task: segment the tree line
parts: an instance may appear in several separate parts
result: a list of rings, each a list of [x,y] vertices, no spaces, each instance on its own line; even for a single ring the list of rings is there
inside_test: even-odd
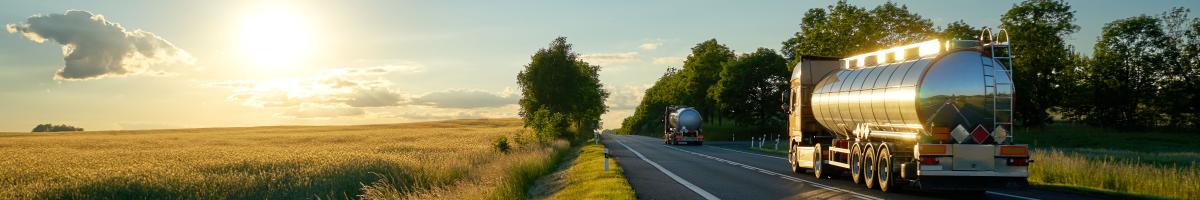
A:
[[[1151,128],[1200,129],[1200,97],[1195,93],[1200,92],[1200,19],[1188,17],[1189,9],[1176,8],[1156,16],[1143,15],[1114,21],[1105,25],[1091,57],[1080,54],[1064,39],[1079,30],[1071,4],[1058,0],[1028,0],[1015,4],[1000,17],[1000,28],[1008,31],[1015,56],[1013,80],[1017,89],[1015,111],[1019,126],[1042,127],[1057,119],[1077,121],[1103,127],[1129,130]],[[630,133],[653,133],[661,130],[662,112],[669,105],[693,105],[710,119],[732,119],[737,123],[757,127],[762,130],[782,130],[786,127],[781,98],[792,70],[801,56],[844,57],[898,45],[933,39],[977,39],[983,27],[972,26],[960,20],[935,29],[932,21],[908,10],[906,6],[890,2],[868,9],[840,1],[832,5],[806,11],[800,23],[800,30],[783,42],[779,52],[764,48],[739,55],[714,39],[701,42],[694,47],[681,68],[670,68],[648,89],[633,115],[623,120],[621,132]]]
[[[32,132],[59,132],[80,131],[84,131],[84,129],[64,124],[57,125],[51,124],[39,124],[32,129]]]

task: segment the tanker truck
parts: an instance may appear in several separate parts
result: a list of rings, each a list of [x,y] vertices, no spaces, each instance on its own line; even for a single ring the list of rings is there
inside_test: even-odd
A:
[[[672,145],[687,144],[702,145],[704,137],[700,129],[700,126],[702,121],[700,113],[692,107],[680,106],[668,106],[664,112],[664,143]]]
[[[790,79],[790,88],[784,95],[788,117],[789,152],[787,157],[793,173],[809,171],[819,179],[847,175],[855,183],[889,192],[899,187],[926,190],[953,190],[982,191],[999,187],[1023,187],[1027,185],[1028,167],[1031,162],[1027,145],[1015,143],[1012,132],[1014,87],[1012,80],[1012,55],[1005,31],[1001,30],[1000,41],[988,39],[943,41],[933,40],[842,58],[801,56]],[[992,36],[989,31],[981,35]]]

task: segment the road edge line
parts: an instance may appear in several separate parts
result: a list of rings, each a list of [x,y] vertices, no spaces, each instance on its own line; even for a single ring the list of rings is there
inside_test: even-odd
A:
[[[637,151],[628,146],[621,141],[623,139],[613,138],[621,145],[632,152],[642,160],[646,162],[665,174],[667,175],[675,181],[686,187],[706,199],[711,200],[720,200],[717,197],[693,184],[669,171],[652,161],[645,157]]]
[[[863,199],[884,199],[881,198],[859,193],[845,189],[840,188],[815,182],[802,179],[785,174],[771,171],[746,164],[709,155],[701,153],[685,150],[670,146],[665,146],[671,149],[688,153],[733,165],[739,165],[752,171],[757,171],[769,175],[777,176],[784,179],[796,182],[802,182],[807,183],[815,187],[821,188],[832,191],[847,193]]]

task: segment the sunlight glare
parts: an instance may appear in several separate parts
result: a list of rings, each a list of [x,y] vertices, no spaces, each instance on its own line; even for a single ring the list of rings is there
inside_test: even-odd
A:
[[[293,67],[301,61],[310,51],[312,44],[312,31],[307,22],[302,16],[283,8],[273,7],[258,11],[245,18],[242,29],[240,42],[242,54],[257,67],[263,67],[274,69],[281,67]]]

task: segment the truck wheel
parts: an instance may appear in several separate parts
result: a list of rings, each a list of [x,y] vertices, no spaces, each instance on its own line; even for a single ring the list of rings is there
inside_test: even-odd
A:
[[[861,161],[862,157],[862,147],[859,143],[855,142],[852,146],[850,150],[849,158],[848,163],[850,167],[852,181],[856,184],[862,183],[862,165]]]
[[[876,158],[875,148],[874,144],[868,143],[864,149],[864,154],[862,162],[863,173],[862,173],[866,188],[874,188],[876,182],[875,178],[875,174],[877,169],[876,164],[877,156]]]
[[[695,145],[700,146],[704,145],[703,144],[703,142],[701,141],[699,142],[695,142]]]
[[[893,166],[892,157],[889,146],[884,145],[879,151],[879,154],[877,160],[877,172],[876,179],[877,179],[879,188],[881,191],[888,192],[891,185],[892,170]]]
[[[799,167],[798,162],[799,152],[801,152],[797,150],[798,146],[797,146],[793,143],[789,143],[789,145],[788,162],[793,173],[794,173],[798,174],[802,172],[803,168]]]
[[[812,159],[813,165],[812,163],[812,168],[814,176],[818,179],[824,178],[825,174],[826,174],[824,165],[822,161],[824,160],[821,143],[820,145],[819,143],[814,145],[814,149]]]

